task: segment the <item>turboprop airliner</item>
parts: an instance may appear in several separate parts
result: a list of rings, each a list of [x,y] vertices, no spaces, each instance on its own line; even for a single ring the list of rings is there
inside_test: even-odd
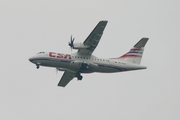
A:
[[[38,53],[34,56],[30,58],[29,57],[29,61],[35,64],[38,70],[41,66],[49,67],[53,67],[57,69],[59,71],[64,71],[64,73],[58,84],[58,86],[65,87],[72,79],[76,77],[78,81],[79,80],[82,80],[83,76],[80,74],[85,73],[92,73],[94,72],[107,73],[122,72],[135,70],[146,69],[146,67],[141,65],[140,64],[145,46],[148,40],[148,38],[143,38],[133,46],[130,50],[130,51],[119,57],[111,58],[100,58],[93,55],[92,54],[95,49],[97,46],[103,34],[103,32],[107,24],[107,21],[100,21],[93,30],[83,43],[74,43],[74,37],[73,39],[71,35],[70,42],[67,44],[72,48],[70,49],[74,49],[78,50],[76,53],[70,54],[55,52],[40,52]]]

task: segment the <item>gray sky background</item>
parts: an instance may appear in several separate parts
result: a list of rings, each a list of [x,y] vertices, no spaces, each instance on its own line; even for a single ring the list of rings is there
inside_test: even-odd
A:
[[[93,120],[91,119],[105,120],[180,120],[180,76],[179,72],[180,64],[179,50],[180,38],[180,0],[128,0],[88,0],[18,0],[0,0],[0,49],[1,55],[0,96],[0,119],[3,120],[51,120]],[[57,85],[63,73],[64,72],[55,73],[55,69],[42,67],[37,71],[35,66],[28,61],[28,58],[40,51],[54,51],[64,53],[71,53],[67,44],[70,39],[71,34],[76,38],[75,41],[83,42],[92,30],[100,20],[109,20],[100,42],[93,54],[99,57],[106,58],[117,57],[128,51],[139,40],[143,37],[150,37],[145,49],[143,58],[141,63],[149,68],[147,70],[109,74],[101,74],[97,73],[91,74],[85,74],[82,82],[75,79],[68,84],[66,88],[57,87]]]

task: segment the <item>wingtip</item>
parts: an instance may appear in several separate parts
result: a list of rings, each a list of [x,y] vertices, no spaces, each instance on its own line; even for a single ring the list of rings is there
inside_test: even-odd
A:
[[[148,37],[144,37],[141,39],[148,40],[150,39]]]
[[[99,22],[108,22],[108,20],[102,20]]]
[[[56,86],[64,88],[66,86],[62,85],[59,85],[59,84]]]

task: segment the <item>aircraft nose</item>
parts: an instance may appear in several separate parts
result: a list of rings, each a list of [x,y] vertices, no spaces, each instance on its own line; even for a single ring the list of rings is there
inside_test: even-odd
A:
[[[33,58],[29,58],[29,61],[32,62],[33,60]]]

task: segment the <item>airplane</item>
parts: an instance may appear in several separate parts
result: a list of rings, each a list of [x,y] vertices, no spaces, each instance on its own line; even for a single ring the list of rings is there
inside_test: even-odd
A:
[[[74,40],[71,35],[70,42],[67,44],[69,45],[71,49],[75,49],[79,51],[75,52],[77,53],[67,54],[55,52],[40,52],[38,53],[34,56],[30,58],[29,57],[29,61],[35,64],[38,70],[40,66],[50,67],[54,67],[59,71],[64,71],[64,73],[60,80],[57,86],[64,87],[76,76],[77,80],[82,80],[83,76],[82,77],[81,73],[91,73],[96,72],[103,73],[107,73],[122,72],[136,70],[145,69],[148,67],[140,65],[141,60],[143,55],[144,48],[149,38],[144,37],[131,48],[130,51],[119,57],[113,58],[103,59],[105,58],[99,58],[93,55],[92,54],[95,49],[97,46],[103,34],[103,32],[106,26],[108,21],[104,20],[99,22],[83,43],[74,43],[75,38]]]

